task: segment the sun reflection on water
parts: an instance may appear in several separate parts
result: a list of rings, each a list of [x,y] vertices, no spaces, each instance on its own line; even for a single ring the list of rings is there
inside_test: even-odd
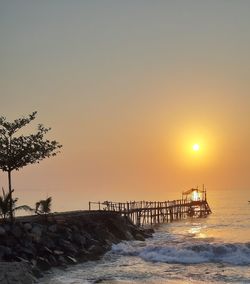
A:
[[[208,237],[207,234],[206,235],[203,231],[202,233],[202,229],[206,228],[205,227],[200,225],[197,226],[197,225],[190,227],[188,231],[188,233],[192,235],[195,238],[201,238],[203,239]]]

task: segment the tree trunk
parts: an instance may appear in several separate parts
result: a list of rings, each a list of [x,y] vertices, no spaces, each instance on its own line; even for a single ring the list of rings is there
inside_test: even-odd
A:
[[[11,172],[9,169],[8,174],[8,180],[9,188],[10,204],[10,210],[9,215],[10,213],[10,220],[12,224],[13,220],[13,206],[12,191],[11,176]]]

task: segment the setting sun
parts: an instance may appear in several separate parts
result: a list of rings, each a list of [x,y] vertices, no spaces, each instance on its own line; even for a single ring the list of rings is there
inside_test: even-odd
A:
[[[200,149],[200,148],[199,144],[194,144],[193,147],[192,147],[194,151],[199,151]]]

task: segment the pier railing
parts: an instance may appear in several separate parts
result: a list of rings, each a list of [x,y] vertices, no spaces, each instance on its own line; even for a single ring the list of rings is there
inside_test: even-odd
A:
[[[160,202],[152,201],[133,201],[121,203],[122,202],[103,201],[105,202],[89,202],[89,210],[97,210],[114,211],[119,213],[130,218],[134,224],[141,226],[148,224],[152,225],[154,224],[166,222],[171,222],[175,220],[182,219],[189,217],[205,217],[211,213],[211,210],[207,202],[207,200],[202,198],[201,200],[184,199],[169,201]]]

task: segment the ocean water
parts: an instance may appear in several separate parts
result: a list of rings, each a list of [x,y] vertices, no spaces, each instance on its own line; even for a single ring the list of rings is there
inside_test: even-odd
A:
[[[247,191],[242,192],[238,190],[230,192],[222,191],[208,193],[208,200],[213,212],[208,218],[198,219],[186,219],[181,221],[159,225],[155,229],[155,234],[144,242],[138,241],[123,242],[113,246],[111,250],[100,261],[91,261],[68,268],[64,271],[56,269],[39,282],[43,284],[78,284],[101,283],[121,283],[125,284],[134,283],[174,283],[250,283],[250,206],[249,202],[250,192],[247,196]]]

